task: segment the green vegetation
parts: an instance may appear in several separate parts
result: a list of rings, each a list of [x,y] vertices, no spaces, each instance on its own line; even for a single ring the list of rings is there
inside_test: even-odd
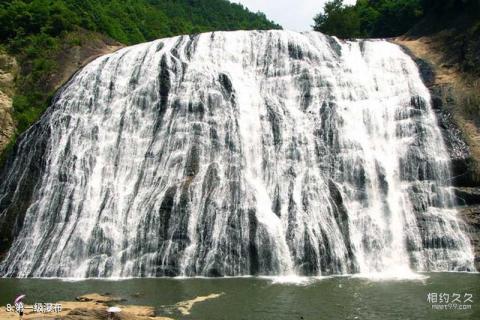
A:
[[[21,73],[17,81],[17,95],[14,99],[14,118],[17,123],[17,133],[21,133],[37,120],[46,108],[54,89],[51,84],[52,76],[60,67],[57,57],[65,48],[80,45],[86,40],[81,31],[86,30],[103,34],[127,45],[169,36],[218,30],[259,29],[277,29],[281,27],[268,20],[264,14],[251,12],[240,5],[231,3],[225,0],[0,0],[0,47],[16,57],[21,66]]]
[[[2,41],[34,35],[42,34],[55,37],[66,31],[71,31],[78,27],[103,33],[125,44],[132,44],[167,36],[216,30],[255,29],[262,29],[279,28],[279,26],[267,20],[264,14],[250,12],[240,5],[223,0],[36,0],[26,1],[15,0],[11,1],[0,1],[0,33]]]
[[[325,4],[324,8],[324,12],[316,16],[314,20],[315,24],[313,29],[343,38],[389,37],[402,34],[409,30],[423,15],[423,9],[419,0],[359,0],[355,5],[349,6],[345,6],[342,0],[333,0]]]
[[[393,37],[401,35],[408,31],[423,18],[429,15],[441,16],[447,20],[439,19],[431,23],[437,23],[444,27],[448,18],[461,12],[467,13],[469,15],[480,15],[480,0],[444,0],[440,1],[436,0],[358,0],[355,5],[344,5],[342,0],[331,0],[325,4],[323,12],[317,15],[314,19],[314,30],[344,38],[364,38]]]

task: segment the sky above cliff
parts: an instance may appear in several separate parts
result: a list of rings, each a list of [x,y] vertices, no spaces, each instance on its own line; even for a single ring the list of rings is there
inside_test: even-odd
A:
[[[259,11],[264,12],[268,18],[281,25],[285,29],[297,31],[307,31],[312,29],[313,21],[313,17],[322,10],[324,4],[328,0],[234,0],[231,2],[236,2],[242,4],[254,12]],[[354,4],[357,0],[344,0],[344,4]]]

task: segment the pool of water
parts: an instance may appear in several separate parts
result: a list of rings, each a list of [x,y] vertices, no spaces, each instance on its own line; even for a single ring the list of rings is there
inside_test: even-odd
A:
[[[298,278],[229,278],[209,279],[195,278],[185,279],[173,278],[109,280],[96,280],[68,281],[56,279],[0,279],[0,303],[3,307],[21,293],[28,295],[25,300],[28,305],[37,302],[54,302],[62,300],[71,300],[80,295],[90,293],[107,293],[127,299],[123,304],[133,304],[153,306],[157,309],[157,314],[171,317],[175,319],[226,319],[230,320],[281,319],[366,319],[370,320],[407,319],[480,319],[480,274],[464,273],[429,273],[416,278],[399,280],[356,277]],[[220,297],[195,304],[190,315],[183,315],[172,306],[179,302],[214,293],[223,293]]]

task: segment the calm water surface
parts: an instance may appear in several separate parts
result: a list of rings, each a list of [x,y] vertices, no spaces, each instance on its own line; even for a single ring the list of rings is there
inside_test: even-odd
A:
[[[0,302],[2,306],[11,302],[17,294],[23,293],[27,294],[26,303],[45,302],[54,302],[62,300],[72,300],[77,296],[88,293],[108,293],[128,299],[124,304],[133,304],[155,306],[158,315],[163,315],[178,319],[233,319],[263,319],[368,319],[376,320],[403,319],[480,319],[480,274],[446,273],[425,274],[423,280],[378,280],[350,277],[337,277],[318,279],[309,279],[300,283],[286,283],[273,279],[253,278],[195,279],[133,279],[113,281],[109,280],[95,280],[73,281],[34,279],[0,279]],[[193,299],[198,296],[205,296],[214,293],[225,293],[218,298],[195,304],[189,316],[183,316],[177,311],[172,309],[172,305],[180,301]],[[468,310],[455,310],[455,305],[440,302],[440,294],[448,294],[451,303],[455,294],[459,294],[461,303]],[[446,305],[447,310],[435,310],[431,305]],[[429,292],[431,299],[437,297],[437,303],[428,300]],[[442,295],[445,301],[447,295]]]

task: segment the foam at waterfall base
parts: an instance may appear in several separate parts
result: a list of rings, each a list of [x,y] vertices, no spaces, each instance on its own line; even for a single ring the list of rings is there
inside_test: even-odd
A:
[[[395,269],[389,270],[381,272],[365,273],[361,273],[353,275],[352,274],[352,278],[356,278],[365,279],[372,281],[426,281],[429,277],[423,274],[414,272],[409,269],[403,269],[403,268],[399,270]]]
[[[390,272],[364,273],[323,276],[302,276],[293,274],[289,275],[271,276],[254,276],[250,275],[238,276],[206,277],[207,276],[187,276],[165,277],[112,277],[108,278],[102,277],[94,277],[90,278],[80,277],[34,277],[29,279],[51,280],[53,281],[58,280],[64,282],[76,282],[95,281],[118,282],[139,279],[171,279],[179,281],[202,280],[212,280],[239,279],[256,279],[267,280],[273,284],[300,285],[310,285],[316,282],[339,278],[344,278],[363,279],[371,281],[424,281],[428,279],[428,275],[411,271],[401,270],[393,270]],[[458,273],[453,271],[450,273]]]

